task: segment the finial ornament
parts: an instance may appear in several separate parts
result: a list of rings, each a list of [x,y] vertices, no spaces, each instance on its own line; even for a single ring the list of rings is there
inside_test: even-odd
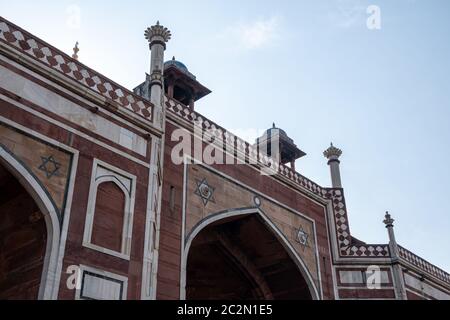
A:
[[[78,46],[79,46],[79,42],[77,41],[74,48],[73,49],[73,53],[72,58],[78,60],[78,54],[79,50],[80,50]]]
[[[274,122],[273,125],[273,129],[276,129],[276,126]]]
[[[150,45],[150,46],[155,43],[160,43],[164,45],[171,39],[171,32],[166,28],[159,24],[159,21],[157,21],[157,24],[153,26],[148,28],[145,32],[145,38],[149,41]]]
[[[331,142],[331,146],[328,149],[323,152],[324,156],[329,160],[338,160],[339,158],[342,154],[342,150],[338,148],[336,148]]]
[[[387,211],[385,216],[385,220],[383,221],[387,228],[392,227],[393,227],[393,224],[395,220],[392,218],[388,211]]]

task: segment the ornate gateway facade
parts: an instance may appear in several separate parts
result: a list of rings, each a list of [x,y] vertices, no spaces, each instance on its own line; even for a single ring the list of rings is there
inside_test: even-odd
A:
[[[340,149],[332,146],[324,152],[331,170],[332,187],[322,187],[295,171],[295,160],[305,155],[283,130],[273,127],[253,144],[244,141],[195,111],[195,101],[210,93],[183,64],[174,59],[164,63],[164,52],[171,35],[169,30],[157,24],[145,32],[151,48],[151,69],[146,81],[131,92],[79,62],[76,53],[71,57],[1,17],[0,22],[0,299],[339,299],[450,299],[450,275],[397,244],[394,235],[392,218],[387,214],[384,222],[390,238],[389,244],[367,244],[351,236],[339,170]]]

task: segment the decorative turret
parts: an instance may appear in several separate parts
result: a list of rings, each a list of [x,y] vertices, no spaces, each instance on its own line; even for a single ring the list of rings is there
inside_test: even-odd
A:
[[[145,32],[145,37],[148,41],[151,52],[151,63],[150,74],[151,86],[156,85],[163,87],[163,72],[164,52],[166,48],[166,43],[171,39],[171,35],[170,31],[166,28],[160,25],[158,20],[157,24],[149,28]]]
[[[269,128],[264,134],[264,135],[256,140],[256,146],[258,147],[259,151],[272,157],[278,161],[283,164],[290,163],[291,168],[295,171],[295,161],[300,158],[307,154],[300,150],[291,138],[289,138],[285,131],[276,127],[275,122],[270,130]],[[276,152],[277,154],[273,154]]]
[[[158,20],[157,24],[147,29],[144,34],[149,43],[149,47],[151,51],[151,61],[150,74],[147,74],[146,81],[134,89],[135,93],[151,101],[155,107],[155,116],[154,123],[162,128],[163,123],[163,94],[164,82],[163,75],[164,53],[166,48],[166,44],[171,38],[171,32],[166,28],[161,25]]]
[[[165,44],[171,37],[170,31],[158,24],[157,25],[147,29],[145,35],[150,43],[150,47],[152,51],[152,58],[151,73],[147,75],[146,81],[134,89],[135,93],[154,102],[158,99],[149,92],[150,86],[156,85],[164,89],[164,93],[170,98],[174,99],[193,110],[196,101],[212,92],[200,83],[182,62],[176,60],[174,56],[170,61],[163,63]]]
[[[171,61],[167,61],[164,65],[165,92],[169,97],[178,101],[194,110],[194,102],[211,93],[211,92],[208,88],[204,87],[188,69],[185,64],[176,60],[174,56]]]
[[[341,178],[340,173],[340,169],[339,167],[340,163],[339,159],[342,154],[342,150],[341,149],[334,147],[332,142],[331,145],[328,149],[324,151],[324,155],[328,160],[328,165],[330,166],[330,170],[332,183],[332,187],[335,188],[342,188]]]

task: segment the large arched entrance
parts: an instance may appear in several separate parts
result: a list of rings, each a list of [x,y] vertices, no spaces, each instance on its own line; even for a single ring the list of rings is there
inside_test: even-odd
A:
[[[44,216],[33,199],[13,175],[12,175],[0,164],[0,299],[38,299],[40,284],[44,261],[47,237]]]
[[[22,164],[4,149],[0,148],[0,300],[19,300],[49,299],[54,298],[55,273],[59,239],[59,221],[55,210],[50,199],[33,175],[29,173]]]
[[[260,215],[256,214],[232,216],[215,221],[203,228],[193,239],[189,246],[186,269],[186,299],[191,300],[215,299],[238,300],[255,300],[288,299],[309,300],[313,298],[311,290],[293,258],[277,236]]]

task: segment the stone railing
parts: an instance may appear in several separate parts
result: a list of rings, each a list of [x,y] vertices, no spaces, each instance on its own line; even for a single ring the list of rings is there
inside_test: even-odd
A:
[[[177,101],[166,96],[165,99],[165,103],[169,111],[183,119],[191,123],[201,124],[203,130],[207,130],[219,132],[224,140],[225,144],[234,146],[235,150],[245,155],[246,159],[250,156],[257,160],[258,163],[263,166],[267,166],[271,163],[271,159],[266,155],[262,153],[257,153],[253,145],[242,139],[236,136],[222,127],[200,114],[194,111]],[[276,166],[278,174],[288,179],[294,183],[318,195],[323,198],[326,198],[327,190],[285,165],[281,164]]]
[[[450,284],[450,274],[430,263],[424,259],[416,255],[410,251],[398,245],[400,259],[410,263],[426,273],[433,276],[438,279]]]
[[[309,179],[303,176],[297,172],[285,165],[281,165],[279,170],[279,174],[289,179],[295,183],[322,197],[325,198],[328,191]]]
[[[153,105],[148,101],[143,99],[132,92],[113,82],[106,77],[91,69],[64,53],[1,17],[0,18],[0,42],[10,46],[29,57],[62,74],[103,96],[107,101],[111,101],[116,104],[135,113],[148,120],[152,121],[153,113]]]
[[[308,190],[324,199],[331,199],[333,204],[337,234],[337,240],[341,257],[349,257],[386,258],[390,256],[389,248],[387,244],[357,244],[352,243],[348,223],[347,214],[342,189],[330,189],[322,187],[285,165],[282,164],[277,167],[276,173],[303,188]],[[193,124],[201,125],[203,130],[215,131],[216,134],[222,135],[223,141],[227,144],[233,146],[237,152],[257,159],[260,166],[266,166],[270,163],[271,159],[265,155],[257,152],[254,147],[244,140],[236,136],[207,118],[192,110],[188,107],[173,99],[166,97],[165,102],[168,110],[182,119]]]

